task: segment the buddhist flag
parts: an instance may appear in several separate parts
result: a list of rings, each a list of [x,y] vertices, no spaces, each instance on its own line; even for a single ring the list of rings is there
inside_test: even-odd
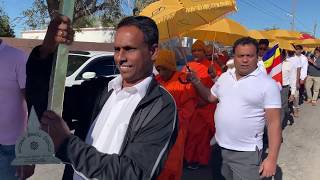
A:
[[[269,75],[278,83],[279,87],[282,87],[282,65],[280,49],[278,44],[275,45],[275,46],[266,52],[262,59],[268,75]]]

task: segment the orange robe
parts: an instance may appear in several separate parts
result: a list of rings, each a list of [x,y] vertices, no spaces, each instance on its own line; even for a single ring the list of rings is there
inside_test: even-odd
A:
[[[201,165],[207,165],[209,161],[210,157],[211,150],[210,141],[213,136],[215,132],[214,123],[214,112],[217,104],[208,104],[203,101],[199,95],[198,97],[198,104],[194,113],[190,121],[190,128],[188,132],[188,136],[186,142],[184,159],[189,163],[198,163]],[[211,88],[214,83],[210,77],[208,73],[208,67],[212,64],[215,69],[217,75],[219,76],[223,73],[220,67],[217,63],[205,59],[200,61],[193,61],[187,64],[192,70],[196,72],[201,81],[206,87]],[[186,71],[185,67],[182,71]]]
[[[166,161],[163,169],[157,179],[160,180],[180,180],[183,172],[183,157],[186,137],[190,119],[193,114],[196,105],[197,97],[196,93],[191,84],[183,84],[179,81],[179,77],[185,79],[186,74],[181,72],[175,72],[172,77],[169,81],[163,81],[159,75],[155,77],[161,85],[172,95],[175,100],[177,106],[178,112],[179,123],[178,124],[178,135],[176,141],[171,150]]]

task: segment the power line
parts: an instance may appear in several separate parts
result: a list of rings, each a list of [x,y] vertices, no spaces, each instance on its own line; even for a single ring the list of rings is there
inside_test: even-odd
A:
[[[291,15],[291,11],[290,13],[289,11],[282,8],[270,0],[267,0],[270,4],[279,9],[283,11],[287,14]]]
[[[258,7],[260,6],[251,0],[245,0],[249,2],[250,2],[250,3],[258,8],[258,9],[263,10],[269,13],[270,15],[271,13],[271,16],[285,20],[287,20],[287,19],[280,15],[276,14],[275,13],[274,11],[270,10],[269,11],[266,7],[268,6]],[[285,17],[287,17],[286,15]]]
[[[269,16],[271,17],[280,18],[286,20],[288,19],[285,19],[282,17],[276,15],[269,12],[264,9],[262,9],[260,8],[250,1],[240,1],[238,2],[245,3],[247,5],[248,5],[254,8],[260,12],[264,13],[264,14]]]
[[[291,12],[290,12],[287,10],[277,5],[277,4],[270,0],[265,0],[267,1],[272,5],[285,13],[286,13],[286,15],[292,16],[295,15]],[[302,28],[303,26],[303,29],[308,31],[310,29],[306,27],[309,27],[307,26],[298,18],[296,17],[298,16],[295,16],[295,20],[299,23]]]
[[[263,9],[258,6],[258,5],[253,2],[249,0],[244,1],[244,0],[243,1],[239,1],[239,2],[244,3],[247,5],[248,5],[254,8],[260,12],[271,17],[280,18],[287,21],[288,19],[285,18],[275,14],[274,13],[267,10],[268,9]],[[308,28],[306,28],[307,26],[303,23],[296,17],[295,18],[295,19],[304,30],[308,31]],[[287,12],[289,12],[284,9],[281,9],[287,13]],[[292,13],[288,13],[290,15],[292,15]]]

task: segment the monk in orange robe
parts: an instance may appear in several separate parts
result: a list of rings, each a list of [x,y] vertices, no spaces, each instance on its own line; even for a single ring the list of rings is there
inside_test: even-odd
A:
[[[186,74],[181,72],[177,71],[176,67],[176,63],[175,56],[174,52],[167,50],[160,50],[157,58],[155,64],[156,68],[159,73],[156,78],[161,85],[172,95],[175,100],[177,106],[178,112],[179,123],[178,124],[178,135],[175,143],[168,156],[168,158],[162,171],[157,179],[160,180],[180,180],[183,172],[183,158],[185,142],[186,137],[190,119],[193,114],[196,104],[197,96],[195,91],[190,83],[186,84],[181,82],[181,80],[186,78]]]
[[[198,100],[196,108],[194,113],[190,121],[190,128],[188,132],[188,136],[186,141],[185,152],[185,156],[184,158],[188,164],[188,169],[198,169],[200,165],[208,165],[211,150],[210,141],[214,134],[214,113],[216,104],[208,104],[203,101],[199,95]],[[213,61],[208,60],[205,53],[206,47],[203,41],[197,40],[192,47],[192,54],[195,59],[187,64],[192,71],[196,72],[201,81],[206,87],[211,88],[216,80],[211,78],[210,74],[214,70],[216,75],[218,76],[222,74],[222,70],[218,64]],[[186,67],[181,71],[185,72],[189,69]]]

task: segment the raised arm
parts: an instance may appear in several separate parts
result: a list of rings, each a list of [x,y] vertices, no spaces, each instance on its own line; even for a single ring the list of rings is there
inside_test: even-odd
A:
[[[191,71],[192,72],[187,72],[187,79],[190,81],[197,92],[198,95],[204,100],[209,103],[214,103],[218,101],[217,97],[216,97],[211,93],[210,89],[206,87],[196,75],[195,72]]]

